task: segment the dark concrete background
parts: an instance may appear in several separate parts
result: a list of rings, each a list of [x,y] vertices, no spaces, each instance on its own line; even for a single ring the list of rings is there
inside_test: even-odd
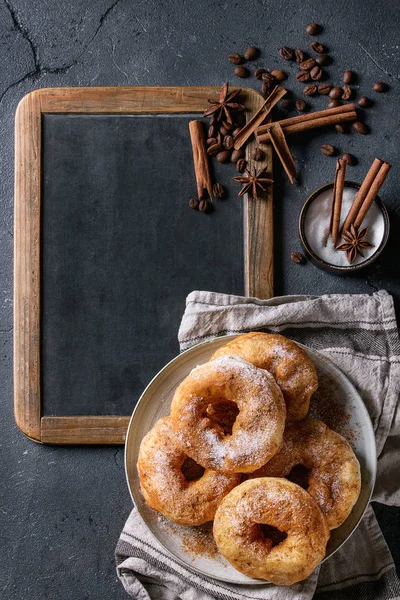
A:
[[[275,1],[221,2],[202,0],[198,2],[106,0],[91,1],[5,0],[0,4],[0,132],[2,148],[0,166],[1,203],[0,210],[0,303],[2,409],[0,413],[1,441],[1,473],[0,527],[2,542],[0,597],[9,600],[25,598],[96,599],[126,598],[125,593],[116,579],[113,558],[114,546],[131,505],[124,477],[122,448],[60,448],[39,446],[26,439],[14,425],[12,407],[12,280],[13,208],[13,129],[15,108],[22,96],[36,87],[102,85],[220,85],[226,79],[234,80],[226,55],[232,51],[243,51],[250,42],[264,51],[258,63],[269,68],[288,67],[278,58],[277,49],[284,44],[304,48],[311,41],[303,32],[307,22],[321,22],[325,28],[319,39],[329,47],[336,60],[329,71],[337,83],[344,68],[351,68],[359,74],[360,93],[375,97],[377,103],[365,116],[372,130],[369,137],[322,132],[310,136],[310,144],[293,144],[296,161],[301,167],[301,184],[291,189],[282,176],[276,175],[276,293],[372,292],[384,287],[394,294],[398,306],[400,295],[398,274],[399,190],[398,150],[400,57],[397,2],[368,0],[324,2]],[[319,154],[320,143],[331,143],[358,156],[359,164],[351,170],[351,178],[360,181],[375,155],[395,163],[381,194],[390,211],[393,231],[389,251],[371,275],[340,279],[317,270],[310,263],[301,268],[289,262],[289,251],[297,248],[297,216],[306,194],[333,177],[334,161]],[[400,548],[397,536],[400,524],[400,511],[394,508],[374,506],[396,561],[400,564]],[[371,83],[382,79],[391,86],[387,95],[372,95]],[[300,90],[290,77],[289,87]]]

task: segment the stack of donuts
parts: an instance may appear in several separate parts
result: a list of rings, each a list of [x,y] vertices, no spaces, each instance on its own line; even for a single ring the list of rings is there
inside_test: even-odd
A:
[[[161,418],[141,442],[137,466],[142,491],[146,504],[177,524],[195,527],[213,520],[213,535],[219,551],[238,571],[252,578],[264,579],[279,585],[290,585],[307,578],[325,555],[331,530],[338,527],[346,520],[360,493],[361,483],[359,463],[347,441],[320,421],[306,419],[311,397],[319,385],[314,363],[302,348],[282,335],[252,332],[238,337],[218,349],[208,362],[193,369],[175,391],[169,416]]]

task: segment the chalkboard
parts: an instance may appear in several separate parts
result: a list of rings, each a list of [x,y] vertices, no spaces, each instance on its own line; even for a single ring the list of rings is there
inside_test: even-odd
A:
[[[48,110],[43,110],[44,90],[40,99],[40,132],[36,132],[40,149],[40,175],[38,197],[39,249],[25,230],[25,258],[38,266],[39,294],[33,299],[31,284],[27,302],[37,321],[38,344],[32,339],[32,322],[20,324],[21,342],[30,327],[32,354],[38,351],[37,363],[28,365],[30,372],[39,370],[36,394],[24,385],[23,395],[30,425],[33,413],[41,424],[38,431],[18,423],[31,438],[53,443],[119,443],[123,441],[127,420],[144,388],[160,369],[179,352],[177,333],[187,294],[194,289],[205,289],[234,294],[244,294],[245,288],[245,205],[237,196],[237,185],[230,180],[235,174],[234,165],[215,165],[214,178],[227,188],[226,199],[214,202],[212,212],[204,214],[189,208],[188,200],[197,193],[188,124],[205,105],[203,99],[198,110],[191,99],[178,113],[168,113],[168,106],[147,112],[113,111],[106,102],[102,110],[85,110],[75,102],[66,111],[55,110],[50,97]],[[16,143],[16,158],[23,153],[23,164],[17,162],[17,172],[31,191],[36,185],[32,172],[32,160],[19,137]],[[21,210],[22,200],[16,190],[16,264],[21,263],[21,228],[25,227]],[[21,292],[17,275],[15,308],[17,320],[25,313],[18,298]],[[16,418],[21,404],[21,390],[16,387]],[[114,419],[105,424],[104,416]],[[61,90],[53,90],[59,98]],[[30,105],[29,114],[36,114]]]

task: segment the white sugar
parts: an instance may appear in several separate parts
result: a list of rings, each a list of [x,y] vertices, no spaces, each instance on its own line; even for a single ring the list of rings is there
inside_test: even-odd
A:
[[[349,266],[346,252],[335,249],[331,238],[329,235],[329,228],[332,202],[333,190],[329,189],[321,193],[310,205],[305,216],[304,231],[309,245],[315,254],[327,263],[337,266]],[[368,227],[368,232],[366,238],[375,247],[363,249],[364,257],[358,255],[352,265],[357,265],[365,261],[376,252],[383,239],[385,228],[383,215],[376,203],[373,203],[363,221],[361,227]],[[345,187],[343,194],[340,227],[343,224],[357,191],[356,189],[349,187]]]

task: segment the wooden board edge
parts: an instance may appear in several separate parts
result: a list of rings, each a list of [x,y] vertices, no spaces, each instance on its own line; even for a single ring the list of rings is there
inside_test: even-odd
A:
[[[40,419],[41,415],[40,392],[40,198],[41,176],[41,121],[40,94],[36,90],[24,97],[18,105],[15,120],[15,183],[14,214],[14,295],[13,308],[14,330],[13,353],[14,389],[14,414],[17,425],[24,434],[35,441],[40,441]],[[30,165],[28,169],[21,168],[26,164]]]
[[[244,198],[244,251],[245,273],[245,295],[262,299],[267,299],[273,297],[274,291],[274,247],[273,224],[273,186],[269,185],[266,192],[259,195],[257,200],[247,194]],[[253,135],[246,147],[246,158],[249,169],[260,169],[268,165],[268,176],[273,176],[272,165],[273,158],[271,144],[258,144]],[[256,112],[264,101],[264,97],[254,90],[248,90],[250,107],[249,118]],[[253,149],[258,146],[265,152],[265,160],[256,162],[251,159]]]
[[[49,444],[57,444],[72,445],[76,444],[95,445],[120,445],[125,443],[127,430],[130,421],[130,417],[120,416],[73,416],[67,417],[59,416],[55,417],[49,416],[43,416],[41,420],[41,442]]]

